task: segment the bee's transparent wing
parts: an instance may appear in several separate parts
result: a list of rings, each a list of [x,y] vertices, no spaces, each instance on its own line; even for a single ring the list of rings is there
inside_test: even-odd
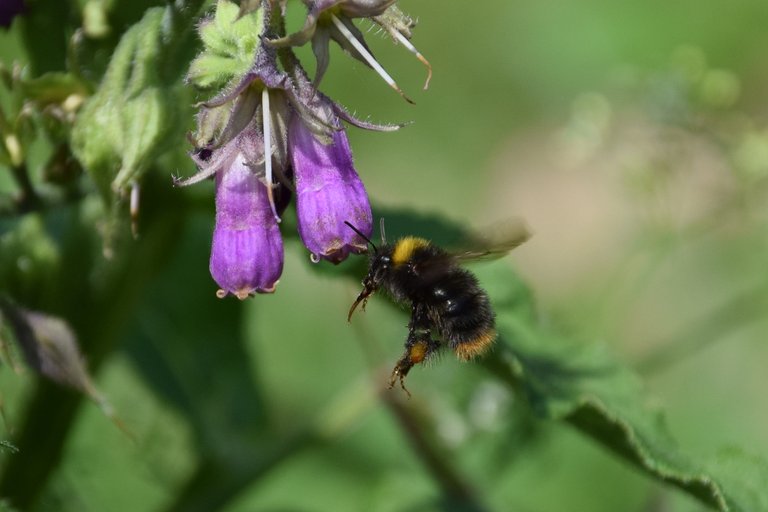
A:
[[[494,259],[502,257],[526,241],[531,237],[531,233],[523,219],[516,218],[495,224],[480,231],[470,237],[466,242],[462,244],[462,248],[451,251],[451,255],[457,262],[463,262],[481,259],[485,260]]]

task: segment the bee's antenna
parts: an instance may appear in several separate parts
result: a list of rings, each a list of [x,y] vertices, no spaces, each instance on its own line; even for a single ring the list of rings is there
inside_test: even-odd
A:
[[[386,245],[386,241],[385,228],[384,217],[380,218],[380,233],[382,245]]]
[[[374,252],[378,252],[378,250],[376,246],[372,241],[353,225],[349,222],[348,221],[344,221],[345,224],[361,237],[369,244],[373,247]]]

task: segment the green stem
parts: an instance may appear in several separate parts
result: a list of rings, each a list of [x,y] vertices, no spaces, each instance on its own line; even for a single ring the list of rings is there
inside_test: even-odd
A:
[[[11,167],[12,174],[20,189],[20,194],[17,199],[17,209],[19,213],[26,213],[35,210],[40,207],[42,202],[33,185],[29,177],[28,171],[26,163],[19,164]]]
[[[427,433],[428,427],[420,422],[418,411],[400,398],[399,389],[381,389],[377,393],[394,417],[403,433],[412,447],[415,454],[435,480],[440,488],[446,501],[459,510],[470,512],[477,512],[487,510],[475,490],[447,456],[449,449],[439,444],[435,438]],[[374,366],[383,359],[377,348],[382,345],[375,341],[374,330],[368,330],[363,334],[360,322],[353,323],[353,328],[360,330],[357,339],[366,341],[361,347],[372,373],[378,381],[383,383],[387,371],[377,371]]]
[[[414,411],[392,392],[384,392],[382,396],[390,411],[394,416],[416,455],[440,487],[447,504],[453,509],[468,512],[480,512],[488,510],[478,497],[475,490],[460,473],[449,460],[447,447],[439,446],[435,439],[426,434],[424,426],[418,421]]]

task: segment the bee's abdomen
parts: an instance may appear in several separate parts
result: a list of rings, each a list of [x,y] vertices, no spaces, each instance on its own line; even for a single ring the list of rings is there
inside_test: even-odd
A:
[[[433,321],[441,337],[461,360],[471,359],[485,352],[496,338],[494,314],[486,293],[478,284],[474,276],[466,270],[457,267],[450,270],[442,281],[432,288],[431,306]]]

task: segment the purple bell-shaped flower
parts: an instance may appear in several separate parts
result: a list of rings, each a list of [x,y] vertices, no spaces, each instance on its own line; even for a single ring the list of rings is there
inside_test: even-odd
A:
[[[216,173],[216,217],[210,261],[210,273],[221,289],[216,295],[223,297],[231,293],[241,300],[255,293],[269,293],[274,292],[283,268],[283,245],[278,225],[270,205],[266,186],[248,165],[242,152],[237,154],[228,166]]]
[[[312,255],[314,261],[325,259],[335,263],[341,262],[351,253],[364,253],[367,247],[366,241],[343,223],[347,220],[368,237],[372,231],[372,214],[369,200],[363,184],[354,168],[351,151],[345,131],[341,129],[332,131],[329,143],[325,143],[308,129],[299,116],[293,116],[288,130],[289,152],[294,173],[299,234]]]

